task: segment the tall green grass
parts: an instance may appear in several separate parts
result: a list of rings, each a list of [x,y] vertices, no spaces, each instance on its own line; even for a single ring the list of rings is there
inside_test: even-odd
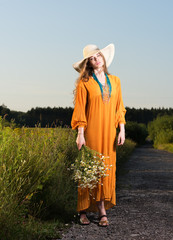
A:
[[[70,129],[55,128],[53,129],[44,129],[37,127],[32,129],[26,128],[19,128],[5,127],[2,122],[2,118],[0,118],[0,239],[5,240],[30,240],[59,238],[59,228],[71,220],[76,211],[77,193],[77,185],[73,182],[71,177],[72,173],[68,169],[72,162],[73,163],[78,155],[78,150],[76,146],[76,132]],[[133,142],[127,140],[124,146],[118,148],[118,161],[120,162],[127,157],[135,146]]]
[[[126,139],[124,145],[120,146],[117,146],[117,161],[116,166],[117,164],[116,176],[118,181],[119,176],[120,176],[125,173],[124,170],[124,163],[126,162],[133,151],[137,144],[138,143],[136,143],[130,139]]]
[[[76,191],[76,186],[71,179],[70,173],[67,168],[77,156],[78,152],[74,139],[76,134],[70,129],[43,129],[39,128],[29,129],[25,128],[17,129],[13,129],[9,127],[4,127],[0,123],[0,239],[20,239],[15,229],[23,229],[23,223],[28,222],[29,216],[43,218],[50,217],[51,212],[58,216],[65,216],[75,211]],[[12,232],[16,232],[14,237],[10,238]]]

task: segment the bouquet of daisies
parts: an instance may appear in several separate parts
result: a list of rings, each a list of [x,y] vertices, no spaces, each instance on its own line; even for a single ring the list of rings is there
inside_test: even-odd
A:
[[[106,165],[105,164],[105,159],[109,157],[104,156],[100,153],[91,149],[88,147],[83,145],[81,150],[79,152],[78,156],[73,164],[71,164],[71,170],[73,170],[73,178],[75,182],[78,182],[78,187],[84,188],[88,188],[87,187],[91,190],[96,187],[96,186],[99,182],[101,177],[105,177],[108,176],[107,171],[108,170],[110,166]]]

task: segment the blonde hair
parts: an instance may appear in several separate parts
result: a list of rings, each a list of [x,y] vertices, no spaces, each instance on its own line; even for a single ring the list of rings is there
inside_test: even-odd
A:
[[[74,106],[76,101],[77,88],[80,81],[86,82],[89,81],[89,77],[91,77],[93,73],[93,69],[90,64],[89,59],[90,58],[88,58],[84,60],[82,64],[81,70],[79,76],[76,81],[75,84],[75,88],[73,92],[74,96],[74,101],[73,99]],[[103,69],[104,73],[109,74],[106,66],[106,62],[104,56],[101,52],[99,52],[102,57],[104,62]]]

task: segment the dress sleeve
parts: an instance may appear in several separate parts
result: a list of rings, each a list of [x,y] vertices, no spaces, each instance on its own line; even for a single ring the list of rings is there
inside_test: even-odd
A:
[[[77,88],[76,99],[76,100],[74,109],[71,122],[72,129],[75,129],[79,127],[84,127],[85,130],[87,125],[86,112],[87,95],[87,91],[84,85],[80,83],[79,84]]]
[[[115,121],[116,129],[119,125],[119,124],[123,123],[124,124],[126,123],[125,118],[126,108],[125,110],[122,98],[122,94],[121,89],[120,79],[118,78],[117,90],[118,94],[117,100],[116,111],[116,117]]]

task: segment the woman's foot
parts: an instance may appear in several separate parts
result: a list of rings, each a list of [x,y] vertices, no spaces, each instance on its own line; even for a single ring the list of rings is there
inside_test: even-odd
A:
[[[100,222],[99,220],[99,226],[103,227],[107,227],[109,224],[109,222],[107,218],[107,215],[103,215],[99,217]]]
[[[90,222],[87,217],[86,214],[86,212],[80,212],[80,224],[83,225],[89,225],[90,223]]]
[[[101,200],[101,201],[97,203],[98,208],[99,212],[99,226],[108,226],[109,224],[109,222],[107,218],[106,212],[104,204],[104,200]]]

